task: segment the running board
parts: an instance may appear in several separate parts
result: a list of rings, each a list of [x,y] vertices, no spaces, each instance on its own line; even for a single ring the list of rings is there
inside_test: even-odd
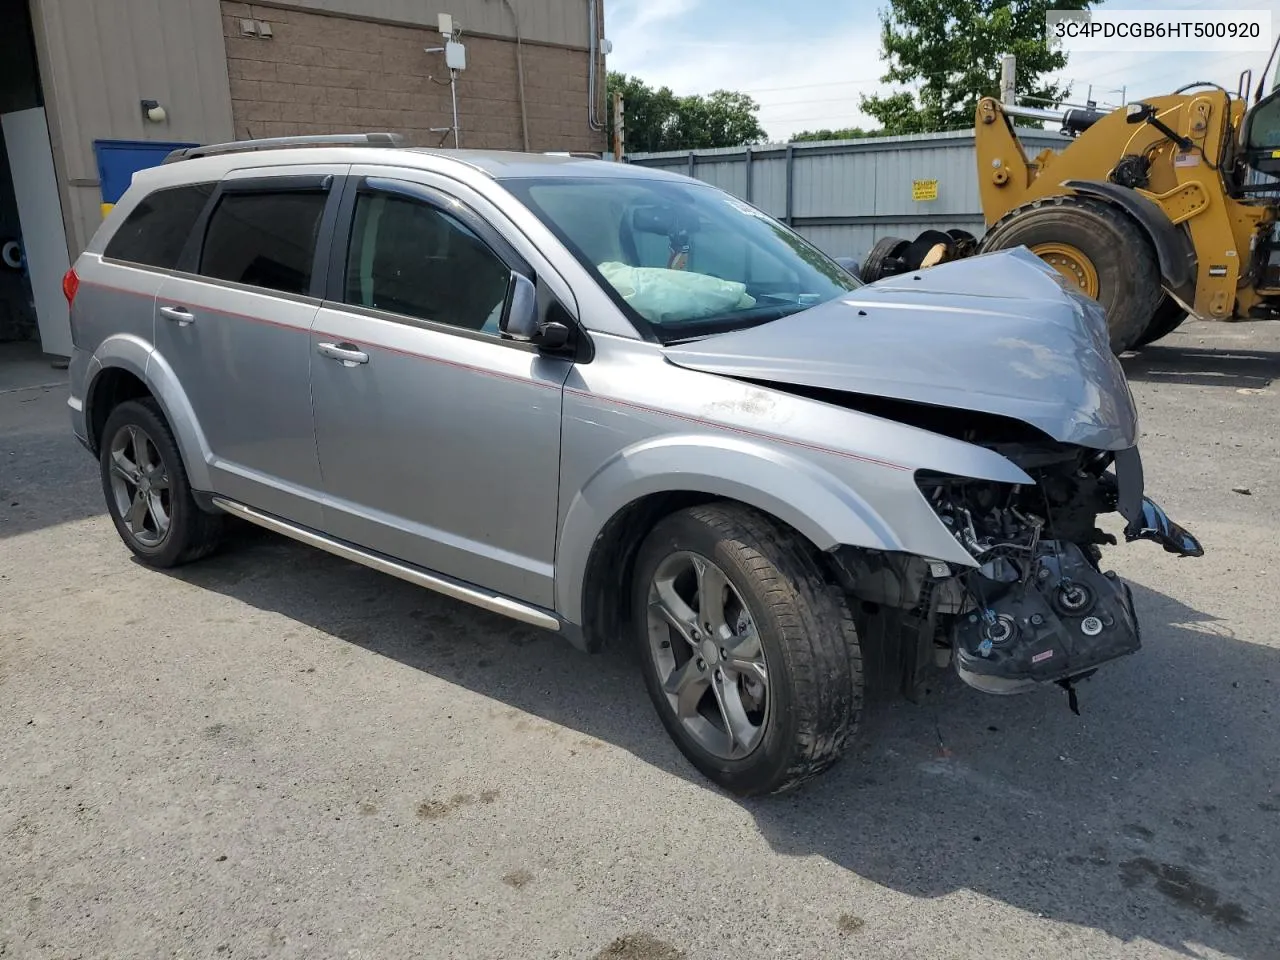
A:
[[[215,495],[211,501],[219,509],[261,527],[342,558],[390,575],[440,594],[542,629],[559,632],[562,628],[562,621],[545,611],[498,594],[484,591],[464,583],[386,558],[227,499]]]

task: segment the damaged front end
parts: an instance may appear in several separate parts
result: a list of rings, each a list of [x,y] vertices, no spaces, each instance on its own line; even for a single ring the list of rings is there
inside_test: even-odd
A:
[[[865,629],[895,654],[904,692],[914,699],[931,663],[950,664],[965,683],[988,694],[1017,694],[1054,682],[1067,689],[1073,710],[1077,705],[1073,684],[1107,662],[1138,651],[1142,640],[1130,588],[1114,572],[1101,569],[1102,547],[1117,540],[1096,526],[1099,515],[1119,511],[1126,519],[1125,540],[1149,539],[1182,556],[1202,556],[1202,546],[1142,493],[1142,467],[1135,447],[1116,453],[1050,442],[1042,444],[990,444],[1034,479],[1034,485],[1003,484],[919,471],[916,484],[945,527],[975,560],[971,568],[913,556],[846,551],[837,557],[849,591],[862,600]]]

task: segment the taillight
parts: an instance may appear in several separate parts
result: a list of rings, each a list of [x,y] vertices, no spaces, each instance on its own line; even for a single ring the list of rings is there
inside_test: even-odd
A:
[[[73,268],[67,271],[64,275],[62,283],[62,289],[68,303],[68,307],[72,306],[80,285],[78,276]]]

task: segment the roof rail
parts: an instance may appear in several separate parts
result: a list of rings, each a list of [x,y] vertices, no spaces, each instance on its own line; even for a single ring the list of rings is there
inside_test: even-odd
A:
[[[404,138],[401,134],[383,132],[348,134],[297,136],[238,141],[176,149],[166,156],[163,163],[168,163],[202,157],[263,150],[312,146],[352,146],[397,147],[404,143]]]

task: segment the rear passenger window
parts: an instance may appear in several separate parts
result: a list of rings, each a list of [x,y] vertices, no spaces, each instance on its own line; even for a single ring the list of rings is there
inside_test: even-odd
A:
[[[105,248],[103,257],[164,269],[174,269],[196,221],[216,186],[213,182],[157,190],[142,200],[127,217]]]
[[[309,294],[319,225],[328,195],[321,191],[289,191],[276,193],[266,192],[228,193],[220,200],[210,219],[202,251],[199,273],[204,276],[294,294]]]

